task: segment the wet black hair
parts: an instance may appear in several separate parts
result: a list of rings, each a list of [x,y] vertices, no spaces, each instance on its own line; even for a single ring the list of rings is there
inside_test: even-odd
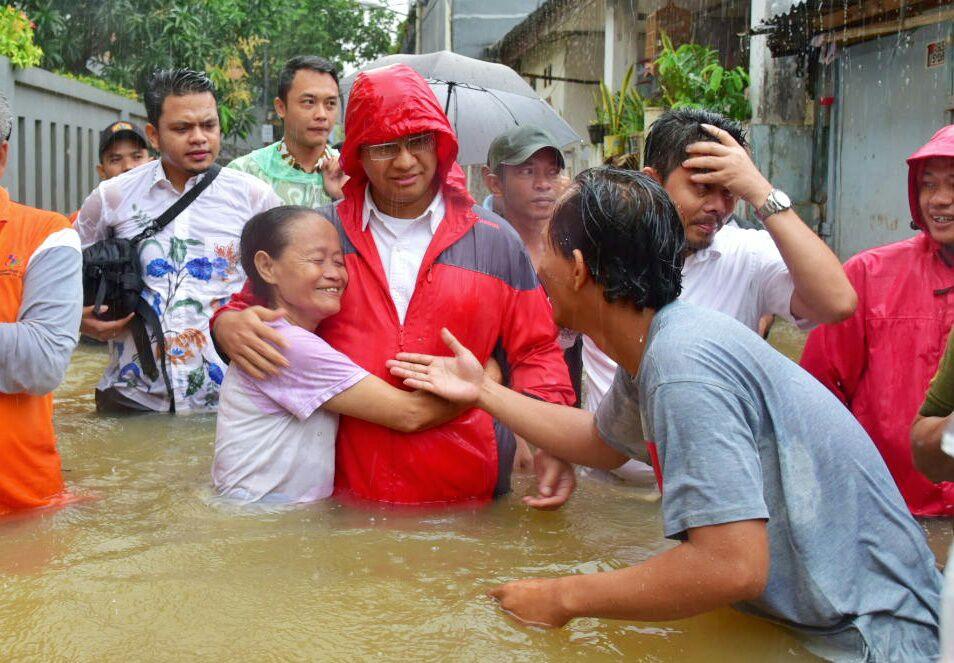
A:
[[[549,229],[549,242],[565,258],[572,258],[574,249],[579,249],[594,281],[603,287],[607,302],[625,301],[640,309],[647,307],[657,310],[675,300],[681,292],[682,253],[685,241],[683,226],[676,208],[660,184],[645,174],[635,171],[604,166],[581,171],[555,211]]]
[[[263,251],[274,259],[279,259],[291,241],[289,229],[294,220],[306,214],[318,214],[315,210],[309,207],[288,205],[279,206],[257,214],[248,221],[243,228],[240,240],[240,254],[241,264],[251,285],[253,293],[258,297],[267,301],[271,296],[271,287],[262,277],[258,271],[254,261],[257,251]]]
[[[149,123],[157,128],[161,116],[163,103],[168,96],[182,96],[208,92],[215,96],[215,88],[213,83],[206,73],[184,68],[174,69],[158,70],[149,77],[143,97]]]
[[[279,76],[278,96],[283,102],[287,102],[287,96],[297,72],[304,69],[310,70],[319,73],[324,73],[330,75],[338,87],[339,83],[337,70],[334,64],[322,57],[313,55],[300,55],[289,59],[285,64]]]
[[[686,148],[692,143],[704,141],[716,142],[715,138],[702,127],[703,123],[712,125],[726,131],[743,147],[747,145],[745,133],[740,124],[715,112],[702,109],[667,110],[659,119],[654,122],[646,138],[644,164],[656,170],[664,181],[687,157]]]

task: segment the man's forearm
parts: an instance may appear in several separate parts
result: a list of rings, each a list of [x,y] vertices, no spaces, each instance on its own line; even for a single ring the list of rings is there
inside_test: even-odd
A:
[[[491,414],[516,434],[554,456],[573,463],[606,469],[611,469],[619,466],[629,458],[607,446],[596,433],[593,414],[581,409],[549,403],[525,396],[485,378],[477,405]]]
[[[571,576],[558,579],[558,592],[568,617],[594,617],[646,621],[665,621],[692,617],[739,601],[755,599],[763,590],[764,580],[751,568],[722,557],[716,557],[690,543],[683,543],[636,566],[610,572]]]
[[[764,224],[774,241],[792,277],[794,288],[792,313],[798,317],[805,318],[817,323],[834,323],[845,319],[854,313],[857,297],[837,257],[818,235],[804,223],[792,208],[767,218]]]

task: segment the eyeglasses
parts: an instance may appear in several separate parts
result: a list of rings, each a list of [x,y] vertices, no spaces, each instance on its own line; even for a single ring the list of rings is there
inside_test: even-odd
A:
[[[433,132],[405,137],[398,141],[362,146],[363,151],[372,161],[382,161],[394,159],[400,155],[402,147],[412,154],[416,154],[432,150],[435,144],[435,136]]]

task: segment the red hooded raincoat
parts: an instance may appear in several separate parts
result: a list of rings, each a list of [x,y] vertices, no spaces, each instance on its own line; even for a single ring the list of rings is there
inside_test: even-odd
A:
[[[457,138],[431,89],[417,73],[402,64],[361,73],[352,88],[346,115],[346,139],[340,159],[349,178],[343,200],[333,208],[321,209],[340,230],[349,277],[340,313],[322,322],[317,332],[333,346],[368,371],[396,385],[384,363],[402,351],[444,355],[449,353],[438,334],[445,325],[484,363],[499,346],[506,353],[512,388],[547,401],[571,405],[575,399],[548,303],[518,234],[501,219],[478,209],[467,190],[465,175],[456,162]],[[447,424],[420,433],[404,434],[347,416],[340,419],[337,443],[336,490],[366,499],[406,504],[486,499],[493,495],[498,479],[498,449],[492,417],[474,408]],[[436,177],[442,184],[446,213],[423,259],[403,326],[400,322],[370,228],[362,230],[362,213],[367,179],[360,162],[359,147],[426,132],[435,132],[438,165]],[[237,310],[257,302],[247,286],[224,310]]]
[[[954,321],[954,269],[941,257],[939,245],[931,238],[921,214],[918,197],[918,181],[924,160],[940,156],[954,158],[954,124],[936,133],[930,142],[909,157],[909,200],[912,217],[922,232],[913,238],[859,253],[845,264],[845,270],[859,297],[856,313],[843,323],[821,326],[809,335],[801,365],[835,393],[851,410],[876,444],[912,513],[918,516],[954,516],[954,483],[934,484],[916,470],[912,458],[909,431],[945,348],[947,337]]]

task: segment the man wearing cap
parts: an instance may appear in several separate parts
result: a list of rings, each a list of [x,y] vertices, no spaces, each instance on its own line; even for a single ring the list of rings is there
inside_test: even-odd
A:
[[[557,199],[568,183],[564,175],[565,161],[561,150],[552,136],[544,129],[531,125],[522,125],[513,128],[500,135],[492,142],[488,152],[487,164],[482,170],[485,184],[491,193],[484,201],[483,206],[506,220],[519,234],[536,270],[544,249],[545,233]],[[582,374],[581,341],[579,335],[562,329],[558,338],[576,395],[579,401]],[[520,471],[532,468],[532,453],[526,442],[518,437],[513,469]]]
[[[105,181],[122,174],[154,159],[148,150],[148,142],[144,133],[138,126],[128,121],[121,120],[111,124],[101,131],[99,142],[99,161],[96,168],[101,181]],[[74,223],[79,213],[78,209],[69,216],[70,223]]]
[[[100,162],[96,167],[101,180],[107,180],[133,169],[140,165],[153,160],[149,152],[147,139],[142,129],[133,123],[121,120],[111,124],[101,132],[99,144],[99,156]]]
[[[557,198],[565,186],[563,171],[565,164],[563,154],[550,134],[542,129],[529,124],[512,128],[495,139],[488,150],[487,164],[483,169],[484,182],[491,194],[484,202],[484,207],[504,218],[516,229],[528,251],[535,268],[543,251],[545,232]]]

